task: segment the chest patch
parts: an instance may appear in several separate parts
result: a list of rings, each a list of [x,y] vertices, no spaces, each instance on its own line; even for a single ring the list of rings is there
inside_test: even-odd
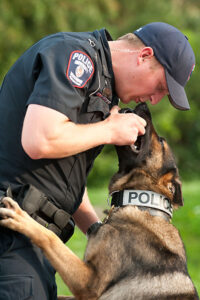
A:
[[[66,74],[68,79],[69,79],[73,86],[79,88],[83,88],[92,76],[94,72],[94,65],[90,57],[85,53],[81,51],[77,50],[71,53],[68,65]]]

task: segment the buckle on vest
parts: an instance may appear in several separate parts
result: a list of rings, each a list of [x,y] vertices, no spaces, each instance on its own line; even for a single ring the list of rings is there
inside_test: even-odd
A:
[[[74,232],[75,223],[73,219],[70,214],[54,205],[48,198],[45,194],[32,185],[26,183],[20,190],[16,198],[16,200],[19,204],[32,218],[45,227],[51,230],[65,243],[70,239]]]

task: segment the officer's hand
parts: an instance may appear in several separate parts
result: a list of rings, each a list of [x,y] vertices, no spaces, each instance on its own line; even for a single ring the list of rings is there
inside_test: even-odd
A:
[[[110,116],[105,120],[107,123],[108,134],[110,134],[110,144],[121,145],[130,145],[134,144],[137,139],[138,135],[144,135],[145,131],[146,121],[142,118],[137,115],[132,113],[122,114],[119,113],[120,108],[118,106],[114,106],[111,110],[110,112]]]

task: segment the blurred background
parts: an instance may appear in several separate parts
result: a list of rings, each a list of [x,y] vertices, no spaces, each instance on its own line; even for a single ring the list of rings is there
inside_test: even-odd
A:
[[[188,84],[186,90],[191,107],[190,111],[182,112],[173,108],[165,97],[159,104],[150,108],[153,116],[154,124],[159,134],[166,138],[175,154],[183,183],[183,193],[185,200],[185,207],[175,213],[174,223],[178,228],[186,246],[190,274],[200,292],[200,260],[199,256],[200,250],[200,202],[199,198],[200,190],[200,183],[199,179],[200,167],[200,75],[199,67],[200,59],[199,51],[200,47],[200,0],[194,0],[118,0],[25,0],[0,0],[0,84],[9,68],[22,53],[35,42],[46,35],[61,31],[91,31],[105,27],[114,39],[126,33],[131,32],[143,25],[150,22],[160,21],[169,23],[179,29],[188,37],[196,56],[196,67]],[[101,212],[106,206],[107,188],[110,178],[117,169],[117,161],[114,146],[106,146],[96,161],[88,180],[89,192],[91,201],[102,218]],[[68,245],[82,257],[86,241],[83,235],[78,230]],[[57,276],[59,293],[69,293],[61,282]],[[134,107],[134,103],[129,106]]]

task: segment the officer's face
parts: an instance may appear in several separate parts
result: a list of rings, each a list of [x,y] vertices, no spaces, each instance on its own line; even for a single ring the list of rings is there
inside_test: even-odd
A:
[[[134,62],[132,65],[130,61],[127,65],[127,72],[122,72],[119,85],[116,81],[116,90],[119,97],[123,103],[129,103],[131,100],[137,103],[141,102],[145,102],[149,100],[153,105],[157,104],[163,97],[169,93],[168,90],[165,75],[164,69],[159,63],[155,64],[155,59],[154,57],[139,64],[137,62],[133,68]]]

